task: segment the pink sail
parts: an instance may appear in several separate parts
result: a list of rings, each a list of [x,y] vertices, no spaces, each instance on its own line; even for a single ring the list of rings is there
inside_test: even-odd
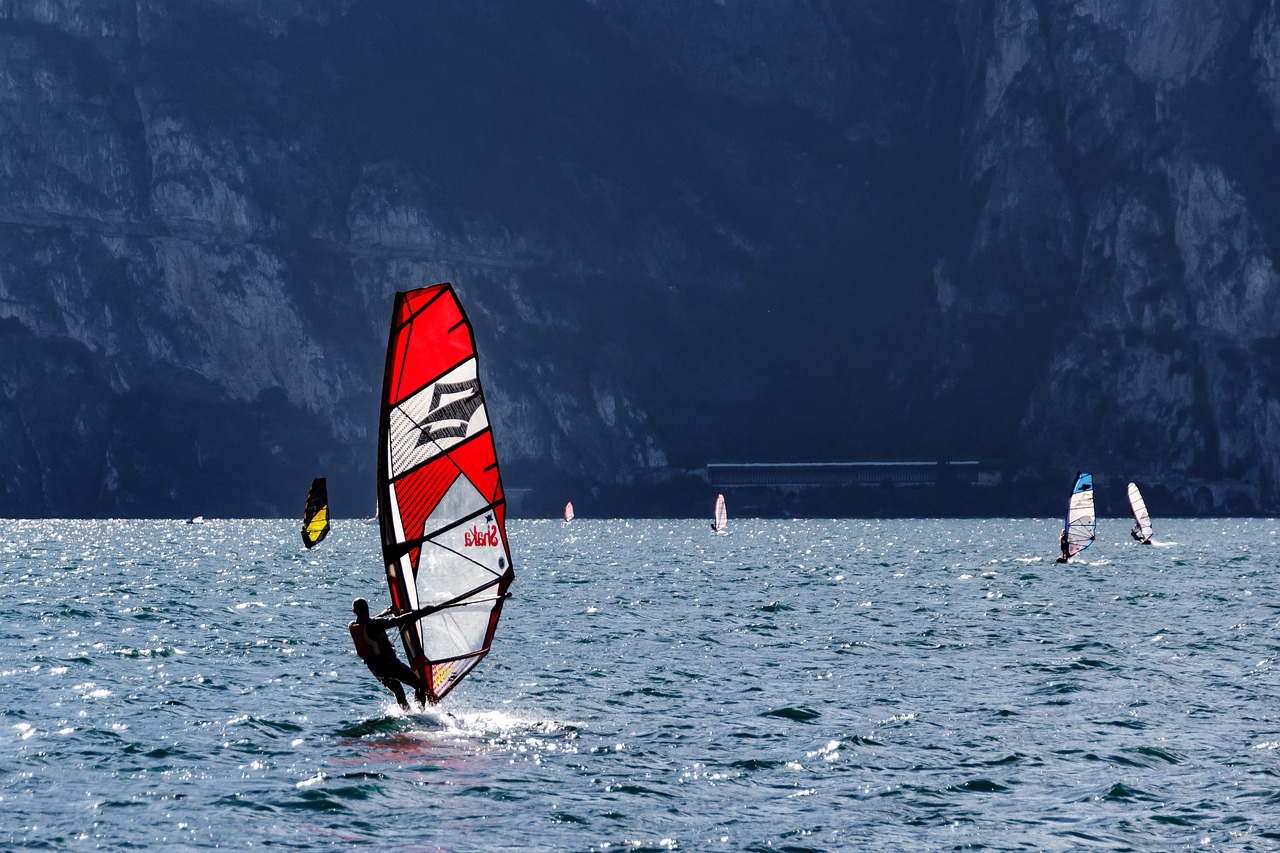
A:
[[[715,501],[714,512],[713,529],[717,532],[721,532],[726,528],[727,522],[727,512],[725,500],[723,494],[718,494]]]

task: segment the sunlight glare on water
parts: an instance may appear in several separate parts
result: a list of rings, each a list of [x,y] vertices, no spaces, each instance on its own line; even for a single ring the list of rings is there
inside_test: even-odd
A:
[[[706,520],[515,521],[509,531],[518,576],[491,654],[440,707],[405,715],[356,658],[346,629],[351,598],[366,595],[379,610],[387,600],[375,527],[341,519],[321,546],[304,552],[292,521],[0,521],[6,641],[0,654],[0,847],[11,849],[328,847],[365,842],[393,849],[722,850],[1183,848],[1256,849],[1280,845],[1280,604],[1275,593],[1277,522],[1263,519],[1158,521],[1154,547],[1131,542],[1125,521],[1102,519],[1096,544],[1069,565],[1056,565],[1057,520],[731,521],[727,534],[712,534]]]

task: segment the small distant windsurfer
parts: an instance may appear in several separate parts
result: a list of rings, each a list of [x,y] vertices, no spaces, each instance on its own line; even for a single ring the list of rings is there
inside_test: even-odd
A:
[[[426,608],[392,616],[393,609],[389,607],[374,617],[370,617],[368,601],[363,598],[355,598],[352,603],[352,611],[356,618],[349,627],[357,653],[375,677],[394,694],[400,707],[407,711],[410,707],[401,683],[407,684],[414,689],[416,702],[424,708],[427,704],[427,686],[417,674],[397,657],[393,644],[387,637],[387,630],[402,628],[431,613],[432,608]]]
[[[1151,544],[1150,538],[1142,536],[1142,529],[1141,524],[1135,521],[1135,525],[1131,532],[1131,536],[1137,541],[1142,544]]]
[[[1061,556],[1055,561],[1061,563],[1065,563],[1069,560],[1070,554],[1067,532],[1068,531],[1064,528],[1061,534],[1059,544],[1060,544]]]

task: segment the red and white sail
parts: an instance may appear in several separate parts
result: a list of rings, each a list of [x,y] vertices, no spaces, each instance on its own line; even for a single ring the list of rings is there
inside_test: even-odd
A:
[[[472,330],[450,284],[442,284],[396,294],[392,315],[379,426],[378,509],[387,577],[394,606],[401,612],[431,606],[440,608],[401,632],[409,664],[428,684],[430,701],[439,702],[489,651],[507,591],[514,578],[505,528],[505,502],[491,429],[482,393]]]
[[[574,519],[574,509],[571,501],[566,503],[563,514],[563,520],[567,523]]]

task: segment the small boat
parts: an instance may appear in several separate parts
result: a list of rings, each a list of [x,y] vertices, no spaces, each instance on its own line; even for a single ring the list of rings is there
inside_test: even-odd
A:
[[[725,500],[723,494],[718,494],[714,506],[712,528],[717,533],[724,531],[727,525],[727,512]]]
[[[1064,527],[1060,537],[1061,556],[1057,557],[1057,562],[1064,563],[1088,547],[1095,539],[1096,522],[1092,475],[1088,472],[1078,472],[1070,497]]]
[[[326,478],[321,477],[313,480],[305,502],[301,534],[304,546],[309,550],[325,538],[329,532],[330,528]]]
[[[1130,532],[1134,539],[1143,544],[1151,544],[1151,537],[1153,530],[1149,513],[1142,495],[1135,483],[1128,483],[1127,489],[1131,512],[1135,525]]]

